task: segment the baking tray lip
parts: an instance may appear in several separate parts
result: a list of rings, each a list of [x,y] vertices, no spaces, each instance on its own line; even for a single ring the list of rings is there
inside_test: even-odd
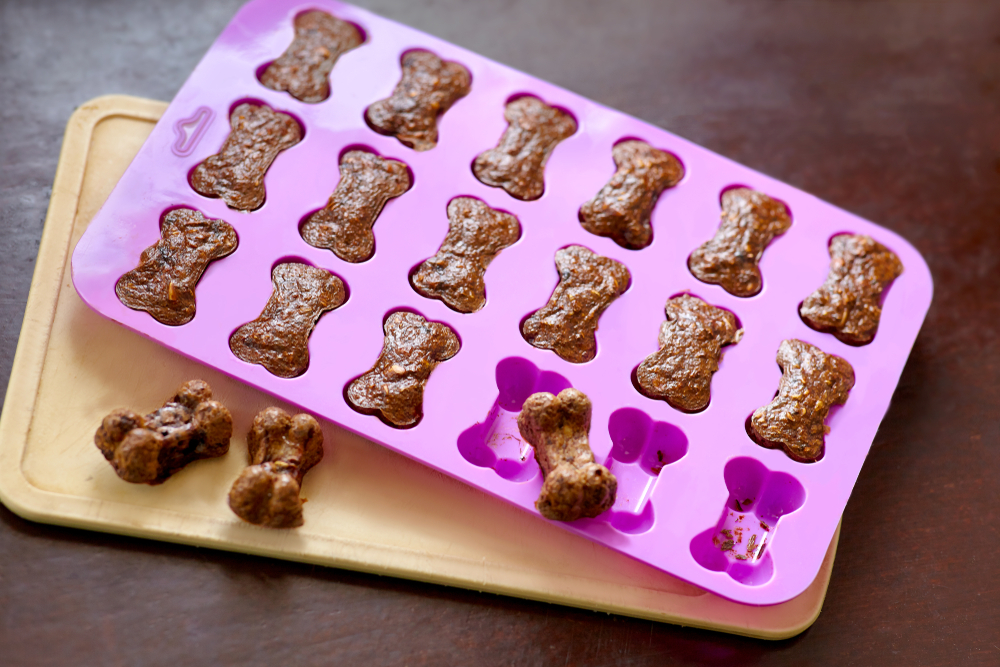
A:
[[[95,98],[79,106],[68,121],[21,332],[0,421],[0,457],[21,462],[26,447],[42,369],[66,261],[94,128],[103,120],[117,116],[156,123],[167,103],[124,95],[108,95]],[[701,616],[610,604],[571,596],[558,599],[523,585],[504,588],[458,575],[450,582],[440,573],[404,566],[394,569],[375,567],[358,558],[335,564],[320,559],[319,564],[503,594],[688,626],[771,640],[785,639],[801,633],[819,617],[828,587],[840,531],[839,525],[819,575],[807,593],[785,604],[754,611],[756,617],[767,616],[806,602],[805,608],[780,621],[756,624],[745,619],[727,622],[712,621],[704,610]],[[0,499],[9,509],[28,520],[53,524],[295,560],[286,552],[269,553],[249,547],[222,543],[207,544],[180,532],[140,531],[135,527],[100,518],[97,499],[62,495],[32,487],[20,466],[0,466]],[[743,609],[760,609],[724,600],[708,593],[695,599]]]

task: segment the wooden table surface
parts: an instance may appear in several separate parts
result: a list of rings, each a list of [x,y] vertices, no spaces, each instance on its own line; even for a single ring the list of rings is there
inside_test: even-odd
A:
[[[801,1],[467,2],[456,0],[358,0],[358,4],[649,121],[903,234],[925,255],[936,283],[934,303],[844,515],[842,538],[825,608],[815,625],[797,638],[773,643],[393,579],[33,524],[0,507],[0,664],[149,665],[171,664],[562,665],[760,664],[1000,665],[1000,91],[1000,3],[895,0],[866,2]],[[7,385],[65,123],[75,106],[100,94],[122,93],[169,100],[240,4],[240,0],[102,1],[0,0],[0,385]]]

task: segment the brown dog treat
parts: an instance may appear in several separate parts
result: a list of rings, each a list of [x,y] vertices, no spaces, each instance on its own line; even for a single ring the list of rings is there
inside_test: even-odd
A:
[[[662,191],[677,184],[684,175],[683,166],[673,155],[654,148],[639,140],[622,141],[614,146],[612,153],[617,171],[596,196],[581,207],[579,217],[582,225],[587,231],[600,236],[609,237],[620,246],[630,249],[642,249],[652,242],[651,213]]]
[[[536,200],[544,193],[544,166],[556,145],[576,132],[577,125],[571,114],[550,106],[534,96],[523,96],[506,104],[504,115],[509,124],[496,147],[480,154],[474,161],[473,170],[478,180],[487,185],[502,188],[515,198],[522,200]]]
[[[271,164],[280,152],[297,144],[302,138],[302,129],[295,119],[284,113],[276,112],[266,105],[243,103],[236,107],[231,115],[230,120],[232,130],[219,153],[208,158],[197,166],[191,176],[191,185],[195,191],[207,197],[221,197],[230,208],[245,211],[253,211],[263,205],[265,199],[264,176]]]
[[[446,324],[430,322],[415,313],[399,311],[389,315],[384,325],[384,345],[378,360],[370,370],[350,383],[347,390],[348,403],[356,410],[371,414],[378,414],[394,427],[407,427],[416,425],[422,417],[423,392],[429,377],[438,364],[455,356],[460,348],[460,342],[454,331]]]
[[[722,286],[729,293],[739,297],[749,297],[759,293],[762,287],[762,280],[758,265],[762,253],[773,238],[784,233],[791,226],[791,219],[784,205],[762,193],[746,188],[735,188],[726,191],[722,197],[722,221],[715,236],[693,252],[688,261],[689,270],[701,281]]]
[[[801,304],[799,312],[806,324],[815,330],[830,333],[846,344],[863,345],[871,342],[877,331],[882,311],[880,297],[885,288],[903,272],[903,265],[895,254],[867,235],[840,234],[833,238],[829,247],[831,262],[828,276],[824,284]]]
[[[595,463],[589,440],[592,406],[588,397],[578,390],[570,388],[562,390],[557,396],[544,392],[533,394],[527,398],[518,416],[518,425],[521,436],[534,448],[535,458],[545,479],[536,505],[539,512],[548,519],[559,521],[572,521],[582,517],[594,518],[607,510],[616,502],[617,478],[602,465]]]
[[[275,528],[291,528],[303,525],[303,501],[299,495],[305,473],[323,458],[323,435],[318,421],[308,414],[291,415],[276,407],[269,407],[259,413],[255,418],[247,437],[249,463],[234,483],[228,495],[229,506],[240,518],[250,523]]]
[[[374,254],[375,240],[372,228],[388,200],[403,195],[412,185],[409,169],[402,162],[384,158],[363,150],[352,150],[343,155],[340,162],[340,179],[326,206],[307,218],[300,228],[301,237],[312,246],[331,250],[338,258],[355,264],[369,259]]]
[[[117,410],[105,417],[94,438],[95,444],[123,480],[134,483],[159,484],[192,461],[227,454],[232,433],[232,418],[227,408],[212,399],[211,388],[202,380],[193,380],[182,385],[174,396],[167,400],[161,408],[144,416],[127,409]]]
[[[456,311],[470,313],[480,310],[486,303],[484,275],[491,261],[504,249],[516,242],[520,236],[520,226],[515,216],[493,209],[478,199],[459,197],[450,202],[447,209],[450,229],[437,254],[422,263],[411,277],[411,282],[415,290],[425,297],[439,299]]]
[[[296,262],[278,264],[272,271],[273,292],[260,316],[256,319],[241,326],[230,338],[230,349],[241,360],[263,366],[274,375],[286,378],[296,377],[304,373],[309,364],[308,339],[317,321],[324,312],[335,309],[344,303],[347,294],[341,279],[323,269]]]
[[[748,423],[748,434],[760,445],[771,448],[783,448],[791,458],[801,462],[813,462],[823,457],[825,436],[829,429],[824,423],[831,406],[845,404],[855,380],[853,369],[847,361],[837,356],[825,353],[818,348],[802,341],[793,339],[782,341],[777,354],[777,362],[782,371],[778,394],[769,404],[756,410]]]
[[[739,343],[744,329],[738,328],[735,316],[730,312],[710,305],[696,297],[685,294],[667,300],[665,308],[666,320],[661,327],[659,335],[659,350],[645,359],[638,367],[636,376],[643,393],[651,398],[664,399],[673,407],[682,411],[693,412],[704,409],[709,404],[712,375],[718,370],[723,346]]]
[[[121,276],[116,285],[116,294],[122,303],[132,309],[146,311],[160,323],[176,326],[188,323],[196,314],[195,288],[209,263],[234,253],[239,242],[234,229],[224,221],[205,218],[200,212],[189,208],[178,208],[170,211],[163,217],[160,240],[142,252],[138,267]]]
[[[376,102],[367,108],[365,114],[366,121],[376,132],[396,137],[401,143],[418,151],[430,150],[436,146],[438,139],[437,121],[454,103],[469,93],[471,85],[471,76],[465,67],[456,62],[442,60],[431,52],[423,50],[413,50],[405,53],[401,60],[402,76],[393,93],[389,98]]]
[[[522,325],[522,334],[526,341],[536,348],[552,350],[562,358],[573,363],[582,363],[595,358],[597,349],[596,334],[599,318],[606,308],[628,288],[631,277],[627,268],[617,261],[597,255],[584,247],[573,245],[557,251],[555,257],[560,280],[546,305],[531,315]]]
[[[329,74],[341,55],[359,46],[363,40],[362,35],[354,25],[318,10],[314,10],[299,15],[294,19],[295,37],[284,53],[267,67],[260,77],[260,81],[265,87],[278,91],[286,91],[295,98],[305,103],[318,103],[328,98],[330,93]]]

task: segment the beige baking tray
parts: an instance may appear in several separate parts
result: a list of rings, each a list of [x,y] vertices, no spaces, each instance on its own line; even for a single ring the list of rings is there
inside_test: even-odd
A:
[[[801,596],[780,605],[756,608],[731,602],[570,533],[330,424],[324,424],[326,456],[304,479],[305,526],[291,531],[269,530],[245,524],[231,513],[225,501],[228,489],[246,463],[245,434],[257,410],[281,402],[155,344],[97,315],[83,304],[72,286],[68,261],[71,250],[167,106],[163,102],[109,95],[81,105],[68,124],[0,425],[0,498],[11,510],[31,520],[371,572],[768,639],[788,638],[808,628],[819,615],[831,574],[839,531],[833,538],[817,579]],[[160,486],[131,485],[118,478],[93,444],[93,433],[104,415],[117,406],[144,412],[154,409],[184,381],[197,377],[204,378],[233,413],[236,433],[228,456],[194,463]]]

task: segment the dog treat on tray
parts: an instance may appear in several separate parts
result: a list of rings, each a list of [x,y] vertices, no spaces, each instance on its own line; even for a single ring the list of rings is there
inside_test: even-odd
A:
[[[478,199],[459,197],[452,200],[447,207],[450,229],[437,254],[423,262],[410,279],[415,290],[425,297],[439,299],[456,311],[470,313],[480,310],[487,302],[484,278],[487,267],[500,252],[517,241],[520,236],[520,226],[515,216],[493,209]]]
[[[665,308],[666,320],[661,327],[659,335],[659,350],[645,359],[638,367],[636,377],[642,392],[650,398],[663,399],[677,409],[688,412],[703,410],[709,404],[712,375],[718,370],[723,346],[739,343],[744,329],[738,328],[735,316],[730,312],[710,305],[693,295],[684,294],[667,300]]]
[[[161,408],[144,416],[127,409],[116,410],[105,417],[94,438],[95,444],[123,480],[134,483],[160,484],[193,460],[222,456],[227,453],[233,428],[231,415],[227,408],[213,399],[209,385],[202,380],[191,380],[180,387],[175,395],[166,401]]]
[[[680,162],[671,154],[652,147],[644,141],[628,140],[615,145],[612,152],[617,171],[596,196],[581,207],[579,217],[582,225],[587,231],[600,236],[609,237],[620,246],[630,249],[642,249],[652,242],[651,213],[662,191],[677,184],[685,173]]]
[[[365,119],[372,128],[379,133],[394,136],[402,143],[418,151],[426,151],[435,147],[438,140],[437,121],[454,103],[469,93],[471,84],[471,77],[467,69],[457,62],[444,61],[431,52],[420,49],[407,51],[401,59],[402,76],[391,96],[368,107],[365,112]]]
[[[878,328],[882,311],[880,297],[888,285],[903,272],[902,263],[894,253],[866,235],[840,234],[833,237],[829,246],[831,261],[828,277],[821,287],[803,301],[799,309],[800,315],[807,325],[816,330],[833,334],[838,340],[851,345],[863,345],[872,342]]]
[[[299,143],[302,138],[302,129],[298,122],[288,114],[277,112],[265,105],[242,103],[235,108],[230,117],[231,131],[219,153],[208,158],[196,167],[191,176],[190,183],[195,191],[207,197],[221,197],[230,208],[244,211],[254,211],[264,204],[265,197],[264,176],[271,164],[280,152]]]
[[[237,249],[238,241],[234,228],[224,221],[205,218],[200,212],[189,208],[176,208],[165,214],[160,229],[161,239],[142,252],[138,266],[120,277],[115,286],[115,292],[122,303],[132,309],[145,311],[161,323],[174,326],[185,324],[195,317],[196,309],[195,288],[209,263],[232,254]]]
[[[329,75],[337,60],[342,54],[355,48],[362,43],[363,37],[354,25],[318,10],[300,14],[294,19],[295,37],[284,53],[267,67],[260,77],[261,83],[270,89],[287,92],[298,100],[308,103],[318,103],[328,98],[330,93]]]
[[[749,297],[759,293],[762,287],[762,279],[758,265],[764,250],[773,238],[784,233],[791,225],[791,219],[784,204],[760,192],[746,188],[732,188],[722,195],[722,221],[715,236],[692,253],[688,261],[689,270],[701,281],[722,286],[729,293],[739,297]]]
[[[384,343],[380,356],[370,370],[350,383],[346,393],[349,404],[358,411],[378,415],[391,425],[400,428],[415,426],[422,417],[423,392],[429,377],[438,364],[455,356],[460,348],[460,342],[454,331],[446,324],[428,321],[420,315],[405,311],[397,311],[387,318],[384,325]]]
[[[299,376],[307,369],[309,362],[308,339],[317,321],[324,312],[338,308],[346,299],[346,290],[340,278],[323,269],[297,262],[278,264],[272,271],[273,292],[259,318],[241,326],[230,338],[230,349],[241,360],[263,366],[274,375],[287,378]]]
[[[496,147],[477,155],[473,165],[473,171],[478,180],[487,185],[501,188],[519,200],[536,200],[544,193],[544,166],[556,145],[576,132],[577,124],[571,115],[532,96],[522,96],[508,103],[505,108],[504,116],[509,124]]]
[[[769,404],[757,409],[747,423],[747,431],[753,440],[764,447],[783,448],[788,456],[800,462],[811,462],[821,459],[824,453],[825,435],[829,430],[825,422],[831,406],[844,404],[855,381],[854,370],[847,361],[800,340],[793,339],[782,341],[777,354],[777,362],[782,371],[778,394]]]
[[[624,265],[612,259],[600,256],[581,246],[573,245],[556,251],[555,259],[560,279],[547,304],[524,321],[521,330],[526,341],[536,348],[552,350],[562,358],[573,363],[582,363],[593,359],[597,352],[596,332],[599,318],[606,308],[628,288],[631,278],[629,271]]]
[[[616,502],[617,479],[607,468],[595,462],[593,453],[589,445],[589,433],[592,411],[591,401],[585,394],[575,389],[563,389],[557,396],[545,392],[535,393],[527,398],[518,416],[518,428],[521,435],[534,449],[534,455],[544,477],[541,493],[535,504],[539,512],[548,519],[559,521],[572,521],[582,517],[594,518],[607,510]]]
[[[299,496],[305,473],[323,458],[323,435],[318,421],[309,414],[290,415],[280,408],[270,407],[260,412],[255,418],[247,437],[250,466],[244,469],[231,488],[228,497],[228,503],[233,512],[249,523],[275,528],[292,528],[303,525],[303,499]]]
[[[307,243],[315,247],[329,249],[342,260],[353,263],[365,261],[374,254],[375,240],[372,228],[388,200],[402,195],[413,185],[407,166],[402,162],[385,158],[364,150],[350,150],[343,155],[340,162],[340,179],[326,206],[308,217],[300,228],[300,234]]]

